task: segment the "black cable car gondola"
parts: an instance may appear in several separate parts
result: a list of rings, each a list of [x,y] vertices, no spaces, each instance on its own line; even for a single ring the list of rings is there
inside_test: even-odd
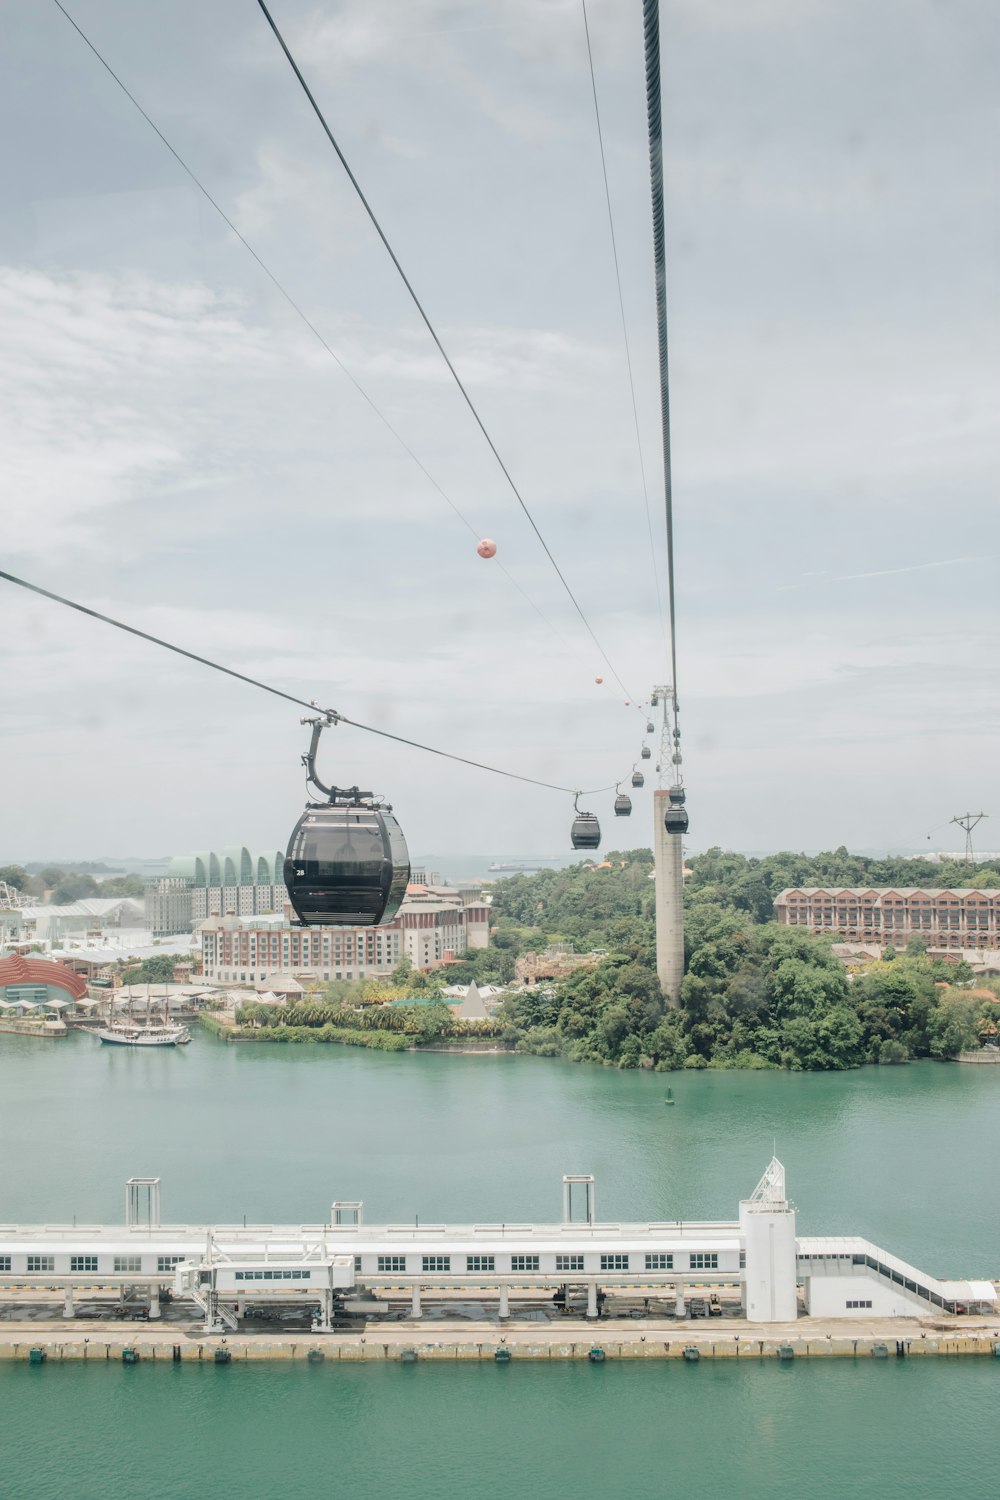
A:
[[[646,732],[649,734],[653,734],[655,731],[655,727],[653,721],[647,721],[647,725]]]
[[[685,788],[678,784],[668,788],[669,805],[664,816],[664,824],[668,833],[677,834],[683,834],[687,832],[689,827],[689,820],[687,811],[684,805],[685,799]]]
[[[644,776],[642,772],[636,769],[634,769],[632,774],[631,781],[633,788],[642,788],[644,785]]]
[[[651,751],[649,747],[644,744],[641,749],[641,759],[648,760],[651,758]]]
[[[574,849],[596,849],[600,846],[601,834],[599,822],[596,816],[592,813],[580,810],[578,806],[579,792],[574,798],[575,816],[571,829],[571,844]]]
[[[632,809],[632,804],[631,799],[628,795],[620,792],[620,783],[616,788],[616,797],[614,803],[614,812],[616,817],[627,817],[631,815]]]
[[[315,761],[321,732],[336,719],[328,717],[301,721],[313,725],[309,750],[302,758],[307,771],[307,782],[325,796],[326,802],[309,803],[290,837],[284,867],[284,881],[299,922],[307,926],[376,926],[392,920],[403,899],[410,876],[409,856],[403,833],[388,804],[379,805],[371,792],[326,786],[316,775]]]

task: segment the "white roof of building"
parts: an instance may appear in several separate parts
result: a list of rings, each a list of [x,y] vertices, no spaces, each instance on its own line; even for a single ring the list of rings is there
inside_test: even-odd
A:
[[[269,972],[256,987],[257,993],[261,994],[265,991],[276,991],[280,993],[305,993],[304,986],[296,979],[295,975],[289,972]]]
[[[399,915],[404,915],[416,912],[425,913],[429,911],[446,911],[460,915],[464,912],[464,908],[460,901],[452,901],[433,898],[412,900],[407,896],[399,908]]]
[[[979,1302],[996,1300],[997,1292],[993,1283],[980,1280],[942,1280],[922,1271],[883,1249],[860,1237],[852,1236],[797,1237],[797,1253],[802,1256],[837,1258],[846,1255],[869,1256],[902,1275],[904,1287],[908,1279],[932,1290],[946,1302]]]
[[[165,996],[169,999],[196,998],[218,994],[218,987],[211,985],[153,982],[121,986],[112,993],[117,1003],[130,1000],[161,999]]]
[[[506,992],[506,987],[489,984],[478,984],[476,987],[480,996],[484,999],[491,999]],[[467,995],[470,985],[455,984],[442,989],[442,996],[457,999],[462,999]]]
[[[197,953],[187,934],[172,938],[165,938],[162,942],[123,946],[99,945],[53,947],[48,949],[45,956],[58,960],[72,959],[81,961],[113,963],[123,959],[137,959],[142,960],[158,956],[167,956],[193,960]]]
[[[47,917],[81,917],[96,918],[105,917],[122,908],[129,908],[134,915],[140,916],[144,915],[144,903],[136,898],[126,897],[116,898],[85,898],[66,904],[34,905],[22,907],[22,912],[25,917],[36,919],[40,916]]]

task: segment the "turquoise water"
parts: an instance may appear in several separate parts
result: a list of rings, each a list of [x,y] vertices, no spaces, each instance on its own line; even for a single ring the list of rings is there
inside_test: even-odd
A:
[[[0,1037],[0,1221],[119,1219],[127,1175],[160,1174],[167,1220],[322,1221],[333,1198],[364,1198],[369,1221],[557,1217],[562,1172],[595,1171],[600,1217],[732,1217],[775,1149],[785,1163],[802,1233],[861,1233],[939,1275],[1000,1275],[1000,1070],[928,1064],[834,1075],[625,1073],[528,1058],[386,1055],[338,1047],[227,1046],[203,1035],[182,1051],[130,1053],[76,1034],[63,1043]],[[978,1496],[993,1493],[1000,1361],[887,1361],[749,1365],[460,1366],[316,1367],[0,1366],[0,1500],[241,1497],[253,1500],[339,1495],[445,1500],[500,1486],[541,1500],[596,1496],[841,1496]],[[668,1081],[677,1105],[662,1104]]]
[[[859,1233],[933,1272],[948,1275],[1000,1275],[1000,1069],[928,1063],[839,1074],[721,1073],[651,1075],[519,1057],[383,1054],[334,1046],[227,1045],[200,1033],[190,1047],[139,1052],[102,1047],[90,1036],[76,1034],[62,1042],[0,1037],[0,1139],[19,1143],[0,1165],[0,1221],[105,1221],[122,1217],[123,1183],[129,1175],[161,1175],[165,1220],[322,1222],[333,1198],[364,1200],[369,1222],[558,1218],[563,1172],[595,1172],[600,1218],[731,1218],[776,1148],[785,1163],[802,1233]],[[662,1105],[668,1081],[677,1105]]]
[[[0,1370],[0,1409],[5,1433],[0,1491],[7,1500],[238,1500],[304,1500],[343,1495],[359,1500],[459,1500],[497,1492],[537,1500],[567,1500],[571,1497],[738,1497],[742,1500],[839,1500],[843,1497],[979,1497],[996,1493],[994,1420],[1000,1401],[1000,1364],[987,1360],[889,1363],[827,1362],[741,1366],[702,1364],[517,1366],[254,1367],[13,1367]]]

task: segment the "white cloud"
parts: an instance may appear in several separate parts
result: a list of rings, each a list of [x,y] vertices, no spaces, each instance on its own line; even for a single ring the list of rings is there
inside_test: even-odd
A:
[[[413,314],[269,33],[256,14],[221,32],[210,7],[191,10],[193,31],[150,30],[141,12],[111,0],[121,71],[469,520],[471,537],[185,182],[123,101],[87,92],[78,51],[53,52],[44,16],[28,16],[0,65],[0,98],[22,98],[21,68],[68,149],[54,153],[49,134],[20,134],[2,226],[15,243],[0,279],[0,416],[7,566],[358,718],[558,782],[599,784],[634,757],[636,727]],[[977,55],[975,21],[940,8],[899,26],[904,9],[798,0],[678,0],[667,46],[670,294],[682,699],[695,837],[758,845],[865,839],[891,803],[925,805],[930,776],[977,802],[998,726],[982,688],[995,557],[996,363],[988,320],[994,165],[988,153],[992,79]],[[561,566],[630,687],[662,679],[663,667],[588,87],[579,0],[351,0],[323,6],[288,0],[280,20],[336,124]],[[9,698],[3,761],[19,792],[5,811],[5,834],[23,856],[281,838],[300,798],[298,710],[5,589],[0,594]],[[661,531],[640,7],[590,0],[590,14],[657,537]],[[398,801],[414,843],[488,847],[497,834],[547,853],[565,845],[564,803],[344,729],[330,756]],[[571,647],[567,649],[473,548],[483,533]]]
[[[93,274],[54,275],[0,266],[0,471],[5,497],[5,548],[8,554],[48,554],[89,544],[87,518],[135,498],[144,487],[155,490],[183,471],[192,436],[202,422],[195,402],[186,402],[182,420],[160,401],[172,398],[178,381],[192,382],[225,368],[245,374],[271,361],[264,335],[243,322],[237,310],[203,286],[171,286],[137,277],[121,279]]]

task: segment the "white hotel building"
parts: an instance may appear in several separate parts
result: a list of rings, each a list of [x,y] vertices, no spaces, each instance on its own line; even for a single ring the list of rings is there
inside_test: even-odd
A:
[[[482,903],[465,905],[455,891],[432,891],[412,886],[393,922],[379,927],[293,927],[286,908],[282,915],[240,916],[231,911],[224,916],[210,916],[199,924],[204,979],[228,983],[258,984],[277,972],[312,981],[353,980],[390,974],[405,955],[417,969],[433,969],[472,948],[486,948],[489,938],[489,907]]]

